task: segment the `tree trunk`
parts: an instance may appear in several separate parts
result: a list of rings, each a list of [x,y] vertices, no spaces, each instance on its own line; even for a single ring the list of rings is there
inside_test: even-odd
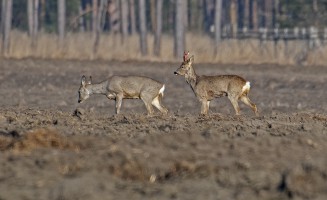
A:
[[[147,36],[146,19],[146,9],[145,0],[139,0],[139,15],[140,33],[140,48],[142,56],[144,56],[148,54],[147,43]]]
[[[80,26],[80,31],[86,31],[90,30],[90,25],[89,21],[90,21],[87,16],[82,14],[90,10],[90,6],[87,1],[89,0],[80,0],[80,2],[79,15],[83,17],[80,18],[81,28]]]
[[[150,18],[151,28],[151,32],[153,33],[155,32],[156,24],[156,12],[155,14],[156,8],[156,1],[154,0],[150,0]]]
[[[43,31],[44,27],[43,28],[45,19],[46,11],[46,0],[40,0],[40,9],[39,24],[39,30],[41,30],[41,33]]]
[[[96,24],[95,29],[96,27],[95,36],[93,51],[93,59],[97,53],[99,44],[100,42],[100,34],[102,30],[102,23],[103,9],[105,6],[105,0],[100,0],[100,4],[98,9],[97,10],[97,15],[95,20]]]
[[[119,26],[120,28],[119,23],[120,25],[119,19],[119,15],[117,3],[119,5],[117,2],[118,1],[110,1],[107,3],[109,3],[108,7],[108,11],[110,18],[110,25],[111,31],[115,34],[117,34],[119,31]]]
[[[213,32],[212,28],[214,24],[214,13],[215,1],[213,0],[204,0],[203,3],[204,21],[205,27],[205,31],[211,33],[209,32]]]
[[[215,9],[215,51],[215,55],[217,54],[218,50],[221,40],[221,24],[222,8],[222,1],[224,0],[216,0]]]
[[[1,5],[3,5],[5,9],[2,10],[5,12],[3,22],[4,22],[3,26],[2,41],[2,54],[6,56],[9,52],[10,42],[11,21],[12,21],[12,0],[2,0],[7,2]]]
[[[248,29],[249,29],[250,21],[250,0],[245,0],[244,5],[244,22],[243,20],[244,25],[243,26],[247,28]]]
[[[39,0],[34,0],[33,15],[34,15],[33,20],[33,28],[34,36],[36,37],[38,31],[39,23],[38,24],[39,20],[38,22],[39,18],[38,20],[39,16],[38,18],[39,10]]]
[[[65,24],[66,20],[65,18],[66,12],[65,0],[58,0],[58,28],[59,40],[59,44],[60,48],[63,48],[64,43],[65,29]]]
[[[129,0],[130,16],[130,22],[131,30],[130,30],[132,35],[135,34],[136,30],[136,26],[135,13],[135,3],[134,1],[136,0]]]
[[[262,0],[261,1],[257,0],[260,2],[256,5],[258,5],[258,19],[259,17],[258,26],[260,28],[264,27],[266,26],[265,22],[266,24],[266,15],[265,11],[266,12],[265,8],[267,3],[266,0],[262,1]]]
[[[29,36],[33,38],[33,26],[34,28],[33,24],[34,22],[33,17],[34,19],[33,10],[34,0],[28,0],[27,3],[27,10],[28,24]],[[2,0],[4,1],[6,0]]]
[[[34,0],[33,11],[33,26],[32,43],[32,44],[33,49],[36,45],[37,38],[38,28],[38,16],[39,4],[39,0]]]
[[[188,0],[185,0],[184,3],[185,4],[184,7],[185,7],[184,12],[184,24],[185,30],[187,30],[189,26],[189,22],[188,7]]]
[[[84,13],[83,9],[82,0],[79,6],[79,14],[81,17],[80,16],[78,22],[79,26],[79,30],[80,32],[84,32],[85,30],[85,15],[83,15],[83,11]]]
[[[314,19],[314,25],[315,27],[319,27],[318,11],[318,1],[316,0],[312,0],[312,3],[313,13],[315,17],[314,16],[315,21]]]
[[[92,31],[95,35],[96,34],[97,28],[97,21],[98,5],[98,0],[93,0],[92,3],[92,8],[93,6],[92,11],[93,9],[92,16]]]
[[[154,47],[154,55],[159,57],[160,56],[161,44],[162,25],[162,16],[163,0],[157,0],[156,3],[156,25],[155,30]]]
[[[196,16],[196,27],[198,28],[196,28],[199,33],[203,31],[204,23],[203,23],[205,19],[204,6],[204,0],[200,0],[198,1],[197,1]]]
[[[237,22],[237,11],[236,0],[231,0],[230,9],[230,17],[232,32],[233,37],[235,38],[237,35],[237,27],[238,29]]]
[[[167,25],[168,30],[172,32],[175,30],[174,24],[175,16],[175,7],[177,6],[173,5],[176,3],[169,2],[168,5],[169,5],[168,10]]]
[[[185,25],[184,21],[185,11],[186,10],[185,5],[185,0],[176,0],[175,3],[176,3],[175,24],[175,31],[174,48],[174,52],[175,58],[182,58],[184,50],[185,50]]]
[[[252,16],[253,30],[256,31],[258,30],[258,7],[257,0],[253,0],[252,11]]]
[[[274,10],[274,0],[268,0],[266,3],[266,17],[267,15],[266,22],[266,28],[273,28],[273,22],[274,20],[273,21],[274,16],[273,18]]]
[[[1,11],[1,20],[0,31],[3,35],[4,26],[5,22],[5,17],[6,11],[5,13],[6,9],[6,0],[2,0]]]
[[[120,15],[121,23],[121,33],[122,37],[121,38],[121,42],[123,43],[125,39],[128,35],[128,1],[126,0],[121,0],[120,3],[120,13],[121,17]]]
[[[196,5],[197,2],[193,1],[190,1],[188,7],[189,7],[188,11],[189,9],[188,24],[188,28],[192,30],[193,30],[196,25],[197,15],[198,9]]]
[[[278,26],[279,12],[279,0],[274,0],[273,16],[273,24],[274,28],[278,27],[279,25]]]

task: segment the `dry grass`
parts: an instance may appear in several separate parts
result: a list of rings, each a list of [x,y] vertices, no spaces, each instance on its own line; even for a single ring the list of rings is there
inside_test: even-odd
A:
[[[153,49],[153,36],[148,34],[148,44],[149,56],[141,56],[139,48],[139,37],[135,35],[126,38],[123,43],[120,35],[101,34],[99,48],[95,56],[93,53],[93,44],[94,39],[90,33],[68,33],[66,36],[63,49],[58,46],[58,39],[56,35],[43,33],[39,35],[36,47],[31,48],[31,41],[27,34],[19,31],[12,31],[11,38],[11,47],[9,53],[6,57],[11,58],[24,58],[29,57],[59,59],[76,59],[87,60],[91,59],[118,60],[128,60],[165,61],[178,61],[181,59],[175,59],[173,55],[173,37],[165,34],[162,39],[161,57],[156,57],[152,55]],[[307,53],[305,43],[301,41],[290,41],[287,48],[282,40],[274,48],[274,43],[270,41],[262,44],[256,40],[223,40],[219,49],[217,55],[213,55],[214,50],[213,39],[205,35],[197,35],[188,33],[187,36],[186,49],[190,50],[195,56],[197,62],[220,63],[236,63],[245,64],[254,63],[259,64],[264,63],[287,64],[293,65],[298,63],[312,65],[325,65],[327,58],[327,49],[323,45],[318,49]]]

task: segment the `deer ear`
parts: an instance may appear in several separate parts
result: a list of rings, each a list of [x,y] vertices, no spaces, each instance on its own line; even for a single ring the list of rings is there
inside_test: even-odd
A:
[[[90,75],[88,84],[92,84],[92,75],[91,77]]]
[[[84,86],[86,85],[86,77],[83,75],[81,79],[81,85]]]

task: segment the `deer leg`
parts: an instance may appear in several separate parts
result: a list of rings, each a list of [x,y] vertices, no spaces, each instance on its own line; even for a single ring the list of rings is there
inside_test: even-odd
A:
[[[168,110],[164,107],[163,106],[161,103],[161,99],[159,95],[153,99],[152,104],[154,106],[163,113],[166,114],[168,113]]]
[[[145,105],[149,116],[151,116],[153,113],[153,108],[150,102],[152,101],[148,99],[150,98],[145,97],[147,96],[141,95],[141,97],[140,97],[142,101],[143,101]]]
[[[236,115],[240,115],[240,108],[239,107],[237,98],[236,98],[233,96],[228,96],[228,97],[231,102],[232,106],[233,106],[236,113]]]
[[[258,113],[257,106],[252,102],[251,101],[248,97],[249,96],[242,96],[240,99],[241,101],[250,107],[251,107],[251,108],[257,117],[259,115]]]
[[[162,100],[163,96],[164,95],[160,94],[159,93],[158,98],[160,106],[164,109],[164,113],[167,114],[168,114],[168,110],[164,105],[163,107]]]
[[[207,105],[206,110],[207,108],[207,113],[208,113],[210,102],[211,101],[207,101]]]
[[[206,115],[208,114],[209,105],[210,101],[205,100],[207,99],[202,99],[201,102],[202,103],[201,108],[201,114]]]
[[[146,102],[144,102],[148,113],[148,116],[151,116],[153,113],[153,108],[151,104]]]
[[[163,95],[161,94],[158,95],[159,104],[163,109],[163,113],[166,114],[168,114],[168,110],[164,105],[163,107],[162,101]]]
[[[115,96],[112,94],[108,94],[106,95],[108,99],[115,99]]]
[[[117,95],[116,100],[116,114],[119,114],[120,112],[121,107],[122,103],[123,96],[121,95]]]

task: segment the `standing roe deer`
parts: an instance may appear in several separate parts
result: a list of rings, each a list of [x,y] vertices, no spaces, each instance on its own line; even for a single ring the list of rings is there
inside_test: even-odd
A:
[[[186,81],[191,87],[196,96],[202,104],[201,109],[201,114],[207,115],[208,113],[209,105],[211,100],[224,96],[228,97],[235,110],[237,116],[240,114],[240,109],[238,104],[238,100],[240,100],[252,108],[253,112],[258,116],[257,106],[249,100],[248,96],[247,96],[250,90],[250,83],[243,78],[239,76],[235,75],[227,75],[205,76],[198,76],[193,69],[192,64],[194,60],[194,56],[188,57],[188,53],[184,53],[184,61],[178,69],[173,74],[178,75],[184,76]]]
[[[161,103],[165,89],[165,85],[159,82],[147,77],[137,76],[113,76],[109,79],[97,84],[93,84],[90,76],[90,81],[86,81],[86,77],[82,75],[81,84],[79,91],[79,98],[78,103],[82,103],[84,100],[88,99],[91,94],[101,94],[105,95],[109,99],[115,99],[116,103],[116,114],[119,114],[121,109],[122,99],[141,99],[144,103],[147,109],[148,115],[152,115],[153,111],[153,105],[164,114],[168,114],[168,110]]]

